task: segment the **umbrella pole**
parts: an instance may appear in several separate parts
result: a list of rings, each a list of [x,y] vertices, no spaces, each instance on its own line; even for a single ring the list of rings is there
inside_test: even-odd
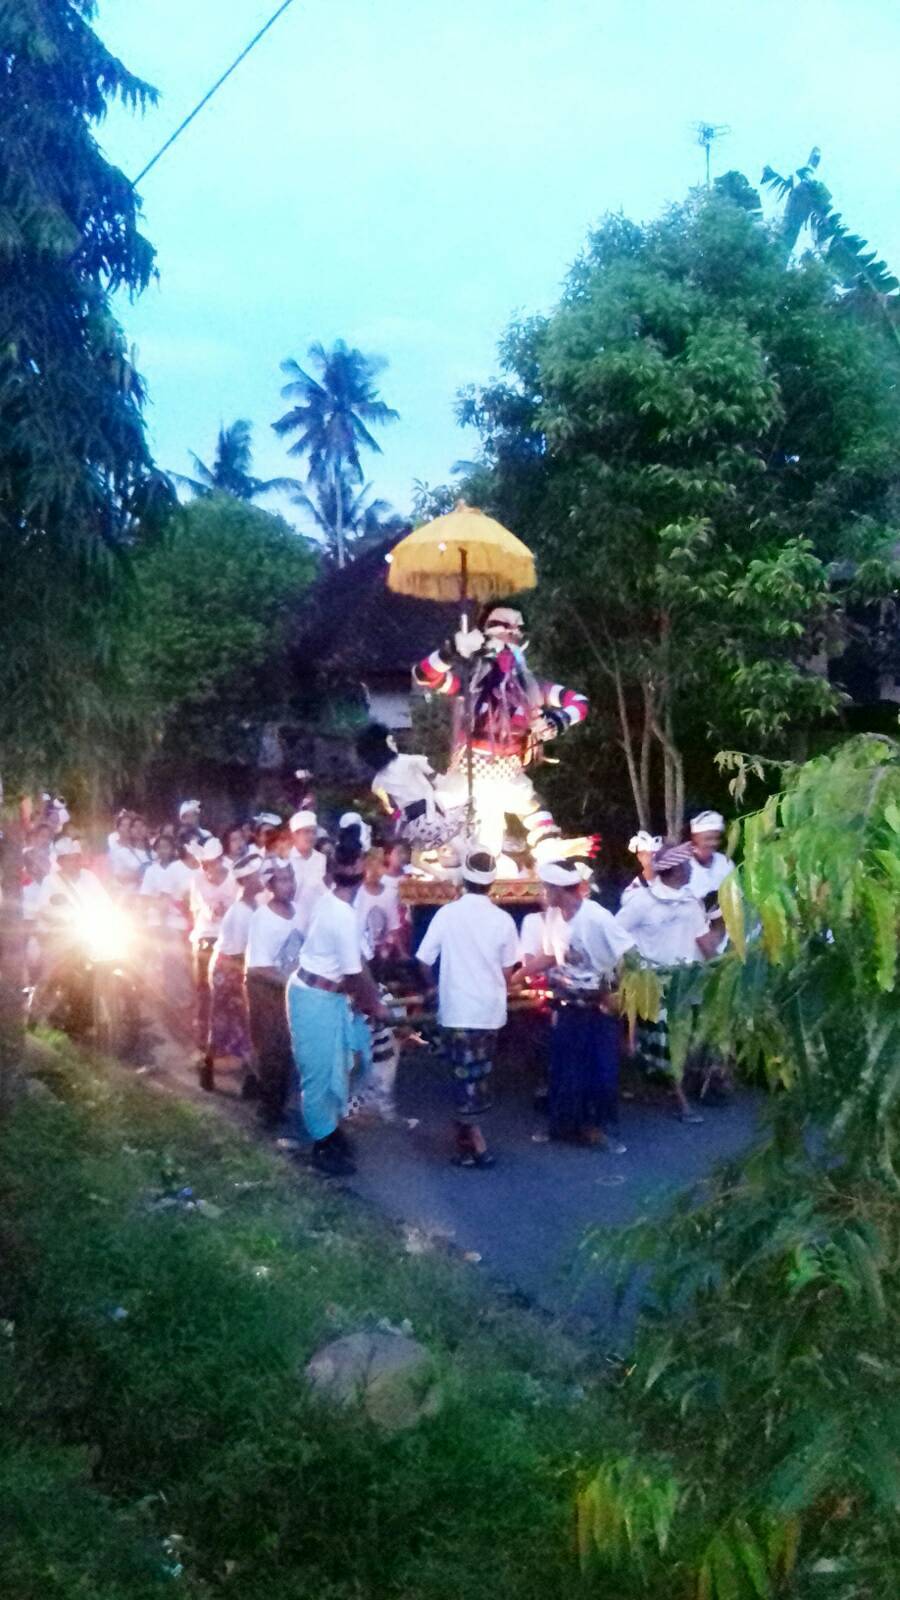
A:
[[[467,655],[463,662],[462,673],[465,739],[466,743],[467,812],[467,829],[470,837],[473,831],[475,819],[473,762],[472,725],[471,662]],[[460,574],[460,594],[462,610],[461,623],[461,632],[468,633],[469,627],[468,563],[466,548],[460,550],[461,569]]]

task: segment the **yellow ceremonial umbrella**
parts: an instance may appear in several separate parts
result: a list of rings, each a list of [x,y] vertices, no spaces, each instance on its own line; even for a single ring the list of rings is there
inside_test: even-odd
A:
[[[535,559],[525,544],[507,529],[480,510],[459,501],[453,511],[425,524],[401,540],[391,552],[388,587],[395,592],[444,602],[458,599],[464,604],[472,598],[485,603],[536,586]]]
[[[461,630],[469,631],[468,606],[473,599],[483,603],[536,586],[535,559],[526,545],[502,525],[478,509],[459,501],[453,511],[424,524],[399,542],[387,558],[389,563],[388,586],[394,592],[443,602],[458,599],[462,607]],[[471,826],[474,814],[472,756],[471,667],[467,658],[462,670],[466,743],[469,820]]]

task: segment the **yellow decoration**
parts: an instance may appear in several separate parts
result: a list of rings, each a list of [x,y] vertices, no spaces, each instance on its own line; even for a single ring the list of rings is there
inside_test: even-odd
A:
[[[522,541],[485,513],[460,502],[453,511],[416,529],[395,546],[389,558],[388,588],[398,593],[444,602],[470,598],[484,603],[536,586],[535,558]]]

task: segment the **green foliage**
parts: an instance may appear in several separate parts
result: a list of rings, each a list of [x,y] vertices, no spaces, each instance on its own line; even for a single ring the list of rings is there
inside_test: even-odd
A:
[[[140,730],[149,748],[171,756],[186,755],[224,761],[256,760],[261,723],[278,720],[288,691],[281,664],[291,615],[299,594],[312,580],[316,563],[307,545],[284,520],[230,495],[218,494],[195,501],[175,514],[164,537],[136,553],[134,603],[123,618],[121,644]]]
[[[551,315],[512,325],[500,346],[503,380],[463,398],[459,415],[479,430],[485,456],[469,487],[535,549],[543,582],[533,630],[556,675],[590,689],[603,737],[613,728],[627,758],[640,824],[650,826],[664,812],[670,832],[681,826],[685,785],[682,746],[691,738],[712,736],[722,744],[750,732],[754,747],[779,752],[790,729],[832,713],[841,701],[824,672],[836,613],[852,597],[861,572],[883,592],[893,579],[880,558],[897,536],[891,525],[900,424],[893,370],[865,324],[840,315],[832,273],[811,257],[787,272],[782,245],[733,183],[692,199],[643,229],[618,216],[603,223],[572,270],[561,303]]]
[[[116,685],[109,616],[121,578],[122,553],[170,498],[149,457],[142,418],[143,388],[110,305],[112,291],[140,292],[151,278],[154,252],[137,228],[137,198],[124,175],[105,161],[92,131],[113,99],[141,109],[155,94],[106,51],[89,26],[94,7],[84,0],[23,0],[0,7],[0,376],[0,627],[4,642],[0,671],[0,760],[8,786],[57,771],[76,746],[100,751],[114,741]]]
[[[354,1600],[364,1595],[431,1600],[474,1600],[487,1592],[543,1600],[570,1592],[579,1580],[571,1537],[576,1461],[605,1423],[609,1400],[572,1395],[585,1363],[559,1331],[548,1341],[544,1322],[488,1295],[472,1270],[440,1253],[409,1255],[394,1231],[212,1118],[153,1094],[64,1050],[42,1071],[65,1103],[24,1100],[3,1130],[0,1153],[4,1270],[0,1284],[0,1316],[13,1324],[11,1338],[0,1333],[0,1425],[4,1445],[4,1559],[15,1550],[15,1600],[140,1600],[154,1592],[142,1565],[183,1565],[177,1588],[189,1600],[236,1592],[247,1600],[294,1600],[299,1594]],[[409,1321],[440,1362],[446,1396],[443,1413],[407,1433],[385,1438],[353,1411],[335,1412],[313,1400],[302,1379],[303,1366],[321,1343],[379,1320]],[[217,1217],[150,1209],[160,1190],[186,1184],[222,1210]]]
[[[900,1316],[900,1040],[896,994],[900,908],[900,743],[868,735],[787,773],[783,790],[740,824],[740,865],[721,899],[732,941],[725,955],[666,991],[666,1006],[687,1020],[687,1031],[767,1080],[774,1093],[758,1148],[682,1198],[668,1215],[618,1235],[595,1234],[588,1247],[596,1265],[617,1273],[621,1290],[641,1277],[641,1309],[635,1347],[620,1380],[633,1456],[604,1456],[581,1498],[588,1560],[611,1572],[621,1557],[623,1527],[636,1550],[628,1572],[641,1576],[635,1593],[699,1600],[881,1600],[900,1588],[900,1413],[896,1330]],[[647,1514],[663,1489],[674,1506],[664,1551]]]

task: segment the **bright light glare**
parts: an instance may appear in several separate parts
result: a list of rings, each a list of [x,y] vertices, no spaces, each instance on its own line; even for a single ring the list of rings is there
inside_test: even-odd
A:
[[[133,941],[133,927],[130,919],[116,904],[98,902],[79,912],[76,922],[78,935],[90,960],[99,963],[109,963],[126,959]]]

